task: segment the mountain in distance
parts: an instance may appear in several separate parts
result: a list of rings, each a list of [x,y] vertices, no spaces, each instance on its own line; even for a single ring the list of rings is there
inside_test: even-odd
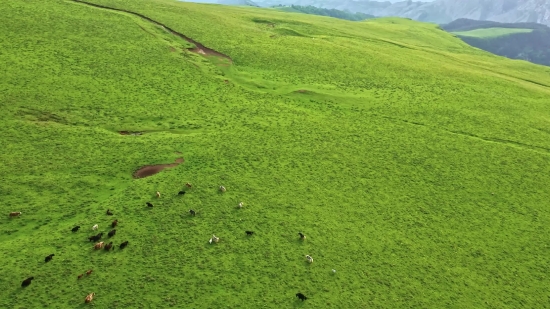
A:
[[[212,4],[230,5],[233,6],[247,6],[260,7],[260,5],[259,5],[253,1],[249,0],[194,0],[192,1],[181,1],[184,2],[205,3]]]
[[[375,16],[362,13],[359,12],[355,13],[351,13],[348,11],[343,11],[335,9],[328,9],[320,8],[312,6],[305,6],[293,5],[287,6],[279,5],[274,8],[281,11],[289,12],[309,14],[316,15],[325,16],[342,19],[353,21],[360,21],[368,19],[375,18]]]
[[[287,5],[316,6],[322,8],[335,9],[353,12],[358,12],[378,16],[392,16],[410,18],[416,20],[441,24],[445,24],[457,19],[464,18],[476,20],[487,20],[507,23],[526,22],[531,22],[550,25],[550,0],[438,0],[431,2],[410,0],[397,2],[384,1],[332,0],[257,0],[256,3],[261,6]]]
[[[459,19],[448,24],[440,26],[441,28],[456,35],[465,42],[470,45],[495,54],[513,59],[520,59],[543,65],[550,66],[550,27],[535,23],[501,23],[489,21],[482,21],[466,19]]]

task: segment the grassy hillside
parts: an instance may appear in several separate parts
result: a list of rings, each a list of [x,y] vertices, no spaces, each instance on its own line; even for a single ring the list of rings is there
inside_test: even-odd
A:
[[[510,61],[473,48],[433,25],[392,18],[356,22],[268,10],[154,0],[92,0],[97,4],[140,13],[228,57],[199,54],[193,44],[135,15],[62,0],[1,0],[0,99],[0,175],[1,212],[5,215],[0,224],[0,308],[72,308],[84,306],[84,296],[95,291],[94,307],[101,308],[535,308],[549,306],[550,230],[550,104],[550,69],[521,61]],[[99,231],[108,232],[111,220],[119,219],[114,252],[95,251],[86,238],[97,233],[90,228],[99,223]],[[134,171],[144,165],[171,163],[182,156],[186,162],[148,178],[132,179]],[[195,186],[183,196],[176,195],[189,180]],[[24,290],[20,282],[31,275],[36,279]],[[293,295],[302,291],[309,299],[302,303]],[[207,243],[212,234],[222,238],[217,245]],[[140,131],[144,135],[121,135],[117,131]],[[90,268],[94,273],[79,280],[77,276]],[[8,218],[11,211],[23,211],[20,218]],[[129,246],[121,251],[117,245],[128,239]],[[44,256],[55,253],[52,261],[44,264]],[[311,265],[303,258],[307,253],[315,259]],[[297,238],[300,231],[308,235],[305,242]],[[70,231],[75,224],[83,227],[76,234]],[[228,189],[223,195],[216,189],[222,184]],[[198,212],[195,218],[186,213],[191,208]],[[256,231],[248,238],[244,230]]]
[[[533,29],[509,28],[500,28],[488,28],[465,31],[451,32],[457,35],[469,37],[482,38],[493,38],[518,33],[529,33],[533,31]]]

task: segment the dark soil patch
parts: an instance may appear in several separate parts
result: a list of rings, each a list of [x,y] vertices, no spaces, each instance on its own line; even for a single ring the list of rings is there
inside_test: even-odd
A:
[[[126,131],[119,131],[119,134],[122,135],[141,135],[144,133],[142,132]]]
[[[226,55],[209,48],[178,32],[165,25],[150,18],[139,13],[134,12],[122,9],[114,8],[79,0],[72,0],[72,1],[104,9],[118,11],[128,13],[142,18],[150,22],[163,28],[172,34],[181,38],[195,45],[195,48],[189,48],[188,50],[192,52],[198,53],[204,55],[209,55],[227,59],[230,63],[233,59]]]
[[[160,172],[166,168],[170,168],[175,167],[184,162],[184,158],[182,156],[181,158],[177,158],[174,163],[169,164],[165,164],[153,165],[144,166],[135,171],[133,175],[134,178],[142,178],[151,176]]]

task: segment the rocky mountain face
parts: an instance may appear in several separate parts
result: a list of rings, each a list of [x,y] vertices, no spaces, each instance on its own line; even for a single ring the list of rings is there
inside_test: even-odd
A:
[[[520,22],[533,22],[550,25],[550,0],[438,0],[431,2],[402,1],[397,3],[362,0],[258,0],[254,1],[261,6],[271,6],[280,4],[287,5],[293,4],[305,6],[310,5],[330,9],[347,10],[351,12],[360,12],[377,16],[396,16],[409,18],[421,21],[444,24],[460,18],[465,18],[477,20],[486,20],[509,23]]]

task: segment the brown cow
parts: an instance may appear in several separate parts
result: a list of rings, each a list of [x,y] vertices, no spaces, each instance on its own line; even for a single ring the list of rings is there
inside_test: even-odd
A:
[[[95,294],[96,293],[91,293],[87,295],[85,299],[85,303],[90,303],[92,301]]]
[[[84,275],[85,274],[80,274],[79,276],[78,274],[78,279],[81,279]]]
[[[104,245],[104,242],[98,242],[100,243],[96,243],[94,246],[94,249],[102,249]]]
[[[188,181],[185,185],[186,187],[191,188],[192,186]]]
[[[118,219],[116,219],[112,222],[111,226],[112,224],[112,228],[116,227],[116,226],[118,223]]]
[[[112,248],[113,244],[111,241],[109,244],[105,245],[104,249],[107,251],[108,251]]]
[[[8,215],[11,217],[17,217],[21,215],[23,213],[21,212],[12,212]]]
[[[91,268],[90,270],[86,271],[86,275],[90,275],[93,271]]]

